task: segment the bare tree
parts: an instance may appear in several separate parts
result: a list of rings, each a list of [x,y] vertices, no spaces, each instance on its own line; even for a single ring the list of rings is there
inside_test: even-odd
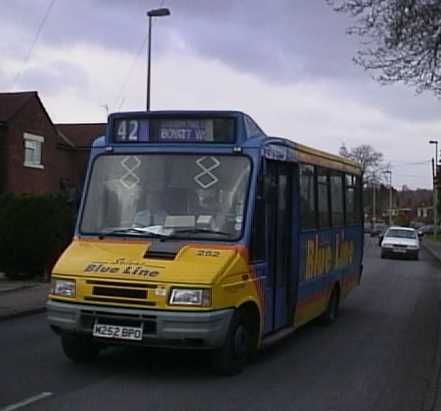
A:
[[[385,163],[383,154],[375,150],[372,146],[364,144],[359,146],[348,149],[344,143],[343,143],[339,150],[339,154],[344,157],[360,163],[364,176],[364,180],[369,183],[380,183],[384,178],[384,172],[391,166],[387,163]]]
[[[382,153],[375,150],[372,146],[365,144],[348,149],[344,143],[343,143],[339,150],[339,154],[344,157],[357,162],[361,165],[364,177],[363,178],[366,185],[364,190],[365,194],[364,196],[365,202],[363,207],[366,212],[370,212],[372,219],[372,227],[374,227],[378,210],[378,205],[385,204],[384,197],[384,187],[381,183],[385,180],[385,171],[390,169],[390,165],[384,161],[384,157]],[[379,191],[378,195],[375,194],[378,189]],[[370,192],[372,194],[365,195]]]
[[[372,73],[373,77],[383,83],[400,82],[416,88],[417,92],[429,90],[439,97],[441,96],[441,73],[439,57],[441,42],[441,1],[437,0],[326,0],[336,11],[348,14],[355,20],[354,26],[348,28],[348,33],[361,36],[364,48],[358,51],[354,61]]]

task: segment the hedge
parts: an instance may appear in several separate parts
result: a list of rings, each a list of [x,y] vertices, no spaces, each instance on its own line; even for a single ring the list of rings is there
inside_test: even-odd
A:
[[[63,250],[69,242],[72,236],[73,218],[73,213],[64,196],[57,194],[41,195],[37,196],[29,195],[1,194],[0,199],[0,272],[4,272],[9,278],[28,278],[38,275],[43,275],[50,270]]]

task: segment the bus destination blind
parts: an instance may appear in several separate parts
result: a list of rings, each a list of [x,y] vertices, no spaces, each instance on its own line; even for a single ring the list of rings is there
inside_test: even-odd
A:
[[[230,143],[234,141],[234,134],[233,119],[223,118],[218,119],[116,119],[113,124],[112,131],[112,141],[115,143]]]

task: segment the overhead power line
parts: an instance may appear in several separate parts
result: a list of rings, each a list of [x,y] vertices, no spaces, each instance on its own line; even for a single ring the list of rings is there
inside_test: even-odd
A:
[[[413,166],[418,166],[429,165],[431,162],[431,160],[423,160],[425,161],[409,162],[403,162],[398,164],[394,164],[394,162],[391,163],[391,167],[394,168],[404,167]]]
[[[42,31],[45,25],[49,15],[56,1],[57,0],[51,0],[41,21],[35,34],[29,50],[23,62],[22,68],[19,71],[14,78],[12,88],[14,88],[17,82],[23,73],[25,68],[27,65],[32,55],[34,49],[36,45]]]
[[[145,48],[148,36],[147,37],[147,33],[144,38],[142,43],[133,59],[131,64],[116,98],[115,98],[113,106],[116,107],[119,102],[118,108],[118,112],[124,104],[126,97],[127,96],[123,96],[123,92],[124,93],[128,83],[132,76],[132,73],[141,54]]]
[[[395,173],[394,175],[399,177],[416,178],[425,178],[425,176],[423,176],[412,174],[407,174]]]

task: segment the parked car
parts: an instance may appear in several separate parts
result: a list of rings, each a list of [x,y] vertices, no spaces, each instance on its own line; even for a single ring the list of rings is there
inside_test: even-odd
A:
[[[421,222],[415,221],[411,221],[409,225],[411,227],[416,229],[417,230],[424,226],[425,224]]]
[[[418,261],[420,247],[419,238],[416,230],[412,228],[402,227],[396,227],[390,227],[385,233],[381,245],[381,258],[392,256],[398,256],[409,257]]]
[[[378,245],[381,246],[382,241],[386,232],[389,228],[389,226],[385,226],[381,231],[381,232],[378,233]]]
[[[418,229],[418,234],[420,237],[426,235],[433,235],[434,233],[434,225],[424,225]],[[438,227],[438,233],[441,233],[441,227]]]
[[[381,233],[385,231],[387,229],[387,225],[383,223],[375,223],[370,232],[370,236],[373,237],[377,236]]]

